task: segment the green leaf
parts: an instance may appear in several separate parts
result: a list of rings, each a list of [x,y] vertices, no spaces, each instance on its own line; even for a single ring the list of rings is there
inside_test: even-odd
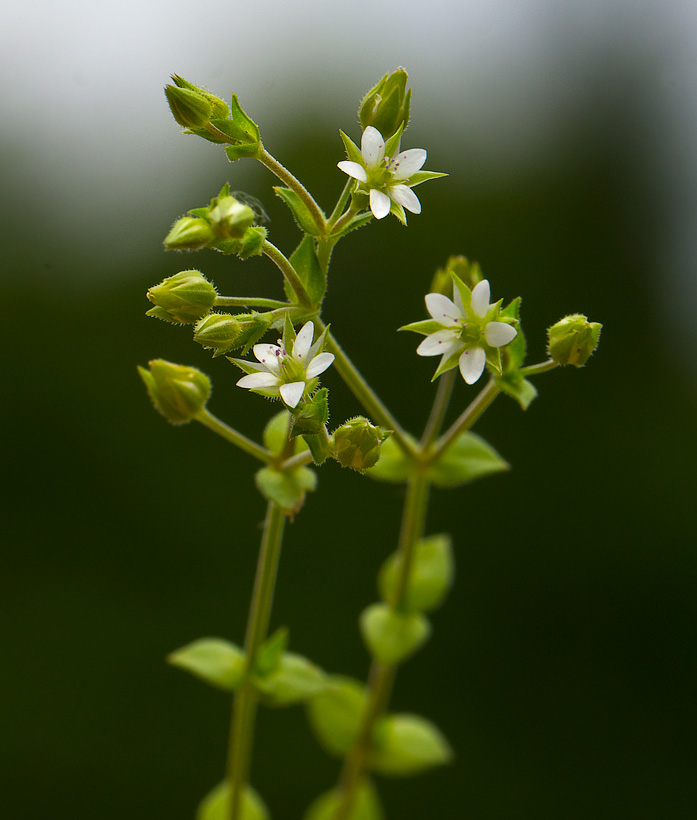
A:
[[[366,470],[365,474],[376,480],[397,483],[406,482],[412,474],[413,464],[411,460],[404,452],[394,438],[390,437],[383,442],[380,451],[380,458],[375,466]]]
[[[304,657],[293,653],[284,653],[276,670],[263,679],[255,680],[255,686],[262,695],[265,705],[272,706],[285,706],[305,701],[325,691],[327,679],[325,673],[321,669]]]
[[[510,467],[486,441],[476,434],[469,432],[464,432],[429,469],[426,474],[428,479],[436,486],[443,487],[453,487],[492,474],[508,470]]]
[[[405,594],[404,609],[421,612],[432,610],[442,602],[453,583],[454,577],[454,561],[451,540],[447,534],[429,536],[417,543],[414,553]],[[403,557],[398,553],[393,553],[385,562],[380,571],[378,584],[381,596],[385,602],[394,605],[398,579],[402,573]]]
[[[257,651],[254,663],[254,674],[263,678],[268,675],[277,670],[280,664],[282,656],[288,646],[289,634],[287,627],[279,627],[276,631],[263,642]]]
[[[517,401],[523,410],[526,410],[538,394],[537,388],[518,371],[513,371],[496,378],[496,385],[506,394]]]
[[[417,650],[430,636],[430,625],[426,617],[418,613],[403,613],[397,611],[387,604],[373,604],[362,612],[360,619],[360,628],[365,642],[374,658],[386,666],[391,666],[403,661]]]
[[[384,815],[377,791],[370,781],[364,779],[357,785],[351,809],[345,820],[384,820]],[[322,795],[314,801],[304,816],[302,820],[334,820],[341,803],[341,794],[335,789]]]
[[[280,455],[286,446],[290,421],[290,414],[286,409],[271,418],[265,427],[262,436],[265,447],[275,455]]]
[[[279,186],[275,186],[274,191],[285,203],[289,208],[299,228],[304,232],[312,236],[317,236],[321,235],[321,231],[316,224],[311,212],[301,198],[293,190]]]
[[[453,754],[448,742],[438,728],[431,722],[420,716],[408,714],[395,714],[384,717],[376,727],[373,739],[373,750],[370,762],[373,770],[383,775],[402,776],[412,775],[451,761]]]
[[[237,688],[242,681],[245,673],[245,656],[243,651],[235,645],[224,640],[216,638],[202,638],[175,651],[167,657],[167,661],[173,665],[190,672],[206,682],[223,690],[232,691]]]
[[[288,513],[291,514],[298,511],[304,502],[306,492],[315,490],[317,482],[317,475],[305,466],[291,472],[281,472],[269,467],[263,467],[255,476],[256,486],[265,498],[278,504]]]
[[[215,787],[201,802],[197,811],[196,820],[227,820],[229,816],[229,806],[230,792],[228,783],[224,782]],[[269,820],[268,810],[259,796],[251,787],[247,787],[242,797],[241,805],[240,820]]]
[[[290,261],[304,285],[313,304],[316,305],[320,303],[326,290],[326,278],[319,263],[315,249],[315,240],[310,236],[306,236],[290,257]]]
[[[361,684],[351,678],[339,676],[332,676],[327,679],[324,691],[307,701],[307,713],[309,722],[319,741],[329,753],[341,757],[345,755],[355,744],[360,728],[366,702],[365,690]]]

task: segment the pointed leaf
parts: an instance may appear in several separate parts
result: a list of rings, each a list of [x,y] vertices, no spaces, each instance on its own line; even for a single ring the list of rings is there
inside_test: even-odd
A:
[[[306,236],[290,257],[290,261],[304,285],[313,304],[318,305],[321,301],[326,290],[326,278],[322,270],[316,253],[314,239],[310,236]]]
[[[384,820],[384,815],[377,791],[371,782],[367,779],[360,782],[356,788],[352,806],[345,820]],[[314,801],[304,816],[303,820],[334,820],[341,804],[341,793],[337,790],[332,790],[322,795]]]
[[[519,371],[513,371],[496,378],[496,383],[503,392],[517,401],[523,410],[526,410],[539,393],[536,388],[529,380],[525,379]]]
[[[415,548],[406,589],[404,608],[410,611],[425,612],[433,609],[441,603],[447,594],[454,580],[454,562],[451,539],[448,535],[442,534],[422,539]],[[403,566],[402,556],[398,553],[394,553],[384,562],[379,575],[379,587],[381,596],[385,602],[394,605],[396,598],[397,583]]]
[[[327,679],[324,691],[307,702],[307,713],[309,722],[319,741],[330,754],[342,757],[353,747],[359,732],[366,703],[365,690],[361,684],[350,678],[339,676],[332,676]]]
[[[199,806],[196,816],[196,820],[228,820],[229,814],[229,784],[225,782],[215,787],[203,800]],[[269,820],[268,810],[259,796],[251,787],[247,787],[244,792],[241,803],[240,820]]]
[[[318,236],[322,233],[316,224],[310,211],[302,200],[295,192],[290,189],[279,186],[275,186],[274,191],[287,205],[300,229],[307,234],[314,236]]]
[[[269,675],[255,682],[256,689],[261,693],[264,704],[268,706],[286,706],[306,701],[324,691],[327,685],[327,678],[323,670],[304,657],[293,653],[284,653],[277,668]]]
[[[435,486],[444,487],[453,487],[492,474],[510,469],[510,467],[486,441],[476,434],[469,432],[464,432],[427,471],[427,477]]]
[[[202,638],[175,651],[167,657],[167,661],[173,665],[186,670],[208,683],[226,691],[232,691],[237,688],[242,681],[245,673],[245,656],[243,651],[237,646],[222,639],[214,638]]]
[[[380,451],[380,458],[375,466],[366,470],[364,473],[375,480],[398,483],[407,481],[413,472],[413,464],[411,459],[407,457],[394,438],[390,437],[382,445]]]
[[[291,472],[280,472],[269,467],[264,467],[256,474],[255,481],[258,489],[267,500],[272,501],[280,505],[288,515],[299,510],[304,502],[306,493],[315,489],[317,482],[317,476],[312,470],[303,467]]]
[[[262,643],[257,652],[254,662],[254,674],[262,678],[276,671],[280,665],[281,659],[287,647],[289,638],[289,633],[287,627],[280,627]]]
[[[361,613],[360,624],[362,635],[373,657],[386,666],[391,666],[403,661],[417,650],[430,636],[430,624],[424,616],[418,613],[403,613],[397,611],[387,604],[374,604]]]
[[[392,714],[382,719],[376,727],[373,739],[374,743],[371,759],[371,769],[384,775],[399,776],[409,776],[451,761],[453,754],[448,742],[438,728],[431,722],[420,716],[408,714]]]

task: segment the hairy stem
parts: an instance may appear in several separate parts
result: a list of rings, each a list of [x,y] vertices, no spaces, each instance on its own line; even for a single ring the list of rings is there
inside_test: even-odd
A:
[[[290,303],[278,300],[259,297],[239,297],[217,296],[214,303],[215,307],[263,307],[273,309],[279,309],[293,306]]]
[[[547,361],[521,368],[520,372],[524,377],[538,375],[547,372],[560,366],[558,363],[551,359],[547,360]]]
[[[312,307],[312,302],[303,284],[291,263],[279,249],[271,243],[264,239],[262,249],[263,253],[276,264],[290,286],[297,296],[300,304],[305,307]]]
[[[228,761],[228,781],[230,789],[229,809],[226,820],[241,820],[242,801],[245,790],[248,785],[258,696],[249,680],[249,673],[254,667],[257,653],[267,634],[282,543],[285,515],[281,507],[273,502],[269,502],[267,509],[245,639],[245,649],[247,665],[247,680],[235,695],[230,734]]]
[[[249,454],[266,464],[270,463],[273,459],[273,454],[263,447],[227,425],[223,422],[211,414],[208,410],[204,408],[195,416],[196,420],[203,424],[211,430]]]
[[[456,370],[453,369],[447,372],[440,377],[437,391],[430,415],[425,428],[421,441],[421,446],[422,450],[428,450],[435,440],[439,433],[443,423],[450,401],[456,378]]]
[[[307,207],[310,212],[321,236],[326,233],[326,220],[322,211],[312,196],[297,178],[272,156],[263,147],[261,153],[258,158],[262,164],[266,167],[299,196]]]

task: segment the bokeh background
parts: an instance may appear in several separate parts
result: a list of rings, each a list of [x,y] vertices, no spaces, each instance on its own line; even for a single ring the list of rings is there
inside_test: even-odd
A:
[[[158,356],[199,366],[214,379],[213,413],[257,437],[270,408],[235,386],[232,367],[192,344],[189,331],[145,318],[147,287],[184,268],[199,267],[226,293],[281,293],[275,273],[265,261],[162,253],[161,241],[174,218],[207,201],[225,181],[260,198],[271,218],[271,240],[289,252],[299,238],[264,169],[249,160],[230,165],[221,150],[178,131],[160,89],[174,71],[226,98],[233,90],[261,127],[265,143],[329,208],[342,187],[340,127],[357,139],[356,102],[383,73],[404,64],[414,85],[413,119],[403,145],[428,147],[428,167],[451,175],[419,189],[424,211],[404,229],[391,219],[351,236],[337,251],[326,311],[338,336],[408,429],[422,426],[432,394],[432,362],[414,356],[415,337],[391,330],[420,317],[431,274],[453,252],[479,260],[497,298],[522,295],[531,362],[544,357],[544,329],[567,312],[581,311],[605,324],[600,351],[583,371],[559,370],[537,379],[541,395],[526,414],[502,397],[477,427],[512,464],[512,472],[435,496],[427,529],[454,533],[459,577],[451,598],[434,617],[434,638],[400,673],[393,707],[426,715],[443,728],[458,753],[454,765],[412,780],[380,782],[388,817],[490,820],[629,817],[650,820],[694,817],[697,750],[697,520],[695,492],[697,381],[697,153],[697,7],[688,0],[657,2],[433,0],[425,7],[361,0],[334,6],[310,0],[202,5],[154,0],[113,4],[39,0],[31,5],[5,4],[0,17],[4,382],[2,632],[2,795],[8,818],[186,819],[222,774],[229,708],[227,698],[164,664],[165,653],[205,634],[241,641],[264,506],[253,490],[251,460],[197,425],[173,429],[152,411],[134,367]],[[364,678],[369,662],[356,628],[357,613],[375,599],[374,574],[393,547],[403,491],[327,465],[317,491],[287,533],[273,622],[290,626],[292,646],[329,670]],[[318,748],[299,708],[260,714],[253,779],[276,819],[299,818],[310,801],[334,782],[339,766]],[[326,373],[336,423],[360,410],[332,371]],[[455,410],[473,394],[460,385]]]

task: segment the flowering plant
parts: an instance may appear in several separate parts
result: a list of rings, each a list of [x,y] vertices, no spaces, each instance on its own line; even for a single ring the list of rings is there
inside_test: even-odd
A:
[[[371,89],[360,104],[361,148],[342,132],[347,158],[337,165],[349,177],[329,217],[302,183],[263,147],[260,130],[232,96],[231,105],[176,75],[165,91],[172,113],[185,132],[222,146],[229,159],[254,158],[274,173],[282,184],[273,189],[289,209],[303,236],[290,256],[271,243],[249,200],[224,187],[207,206],[195,208],[175,222],[164,243],[171,250],[211,249],[239,259],[264,255],[281,273],[285,297],[221,295],[199,270],[187,269],[150,288],[148,315],[172,324],[192,325],[194,340],[243,371],[236,385],[275,403],[257,442],[209,413],[210,378],[194,368],[157,359],[139,370],[155,408],[174,425],[196,420],[261,463],[254,479],[267,507],[244,644],[206,637],[171,653],[170,662],[234,696],[233,715],[226,778],[201,801],[197,820],[267,820],[271,811],[250,784],[255,715],[259,705],[286,706],[303,703],[310,726],[325,749],[343,761],[338,783],[310,804],[304,820],[380,820],[384,814],[374,777],[414,775],[450,761],[453,753],[443,732],[423,716],[390,712],[389,701],[398,670],[431,636],[429,613],[443,602],[453,583],[455,549],[448,534],[426,534],[430,488],[455,487],[509,468],[499,453],[470,429],[500,393],[510,396],[525,410],[538,393],[530,379],[562,365],[583,366],[598,344],[600,325],[577,313],[566,317],[548,330],[548,360],[526,366],[526,343],[520,320],[520,299],[491,303],[491,289],[476,263],[454,255],[438,273],[424,301],[430,318],[401,327],[424,336],[415,354],[441,357],[433,378],[439,380],[432,408],[420,440],[406,431],[353,363],[323,319],[323,306],[333,249],[347,235],[391,214],[406,225],[405,210],[418,215],[422,206],[412,188],[444,174],[422,170],[427,156],[424,148],[401,149],[401,139],[409,119],[411,96],[405,71],[399,68]],[[366,683],[328,672],[304,656],[288,651],[288,630],[268,631],[285,525],[301,512],[307,493],[317,490],[317,468],[330,458],[372,480],[406,485],[404,510],[395,551],[386,557],[378,579],[379,599],[359,616],[359,628],[372,662]],[[328,390],[318,380],[330,367],[347,384],[364,412],[330,429]],[[443,430],[458,373],[469,387],[488,374],[487,383]]]

